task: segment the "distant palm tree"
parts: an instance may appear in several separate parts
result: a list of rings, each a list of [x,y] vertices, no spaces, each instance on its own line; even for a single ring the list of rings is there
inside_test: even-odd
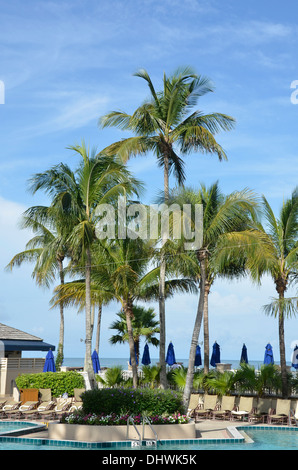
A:
[[[145,80],[149,88],[150,96],[132,115],[119,111],[113,111],[99,119],[99,124],[102,128],[115,126],[123,130],[132,131],[135,135],[110,145],[103,151],[119,155],[125,163],[129,158],[139,155],[144,155],[151,152],[156,156],[158,165],[164,169],[164,202],[168,203],[169,193],[169,175],[172,170],[180,185],[185,181],[184,163],[179,154],[186,155],[192,152],[199,152],[216,154],[220,160],[227,158],[225,152],[215,139],[214,135],[221,130],[231,130],[235,122],[233,118],[227,115],[219,113],[204,114],[198,110],[193,111],[200,97],[213,90],[213,86],[208,78],[196,74],[190,67],[177,69],[171,77],[163,75],[163,87],[160,91],[156,91],[148,72],[142,68],[134,75]],[[165,339],[165,292],[166,264],[163,250],[161,250],[161,265],[159,301],[160,329],[160,345],[161,387],[166,388]],[[166,240],[165,233],[161,233],[163,247]]]
[[[263,211],[266,223],[266,227],[259,225],[259,232],[260,238],[266,236],[266,242],[270,249],[268,256],[263,255],[262,259],[255,259],[252,257],[248,266],[252,275],[255,280],[259,281],[263,274],[269,274],[273,280],[278,294],[278,300],[273,302],[265,308],[266,314],[271,314],[278,318],[280,361],[282,380],[282,393],[283,397],[288,397],[288,376],[286,366],[285,341],[284,332],[284,321],[287,315],[297,314],[297,299],[286,299],[285,295],[288,288],[291,284],[297,281],[298,266],[298,190],[296,187],[291,197],[284,202],[279,214],[279,218],[275,217],[273,210],[265,197],[263,195]]]
[[[140,306],[134,305],[133,308],[133,315],[132,322],[133,334],[137,358],[138,364],[140,364],[140,340],[141,336],[144,336],[147,342],[152,344],[158,347],[159,341],[154,335],[159,332],[159,325],[155,318],[155,313],[153,308],[146,309]],[[113,330],[118,330],[117,334],[111,336],[110,343],[113,344],[128,342],[128,334],[125,313],[122,311],[117,313],[118,319],[111,324],[109,328]]]
[[[278,318],[280,361],[282,381],[282,394],[284,398],[288,396],[288,376],[286,366],[285,341],[284,334],[284,322],[286,317],[297,314],[297,298],[285,298],[286,292],[289,286],[297,282],[298,264],[298,244],[297,240],[298,230],[298,191],[295,187],[291,197],[284,202],[277,218],[265,196],[262,197],[262,206],[265,225],[258,223],[254,223],[254,239],[236,243],[233,237],[229,238],[227,246],[221,246],[221,256],[237,257],[240,254],[245,256],[245,267],[251,275],[252,279],[259,283],[263,275],[267,274],[273,279],[278,296],[278,299],[264,307],[265,312]]]
[[[72,227],[73,220],[65,210],[60,211],[56,208],[52,206],[35,206],[28,209],[22,216],[21,227],[30,229],[36,234],[26,245],[26,250],[15,255],[6,268],[11,269],[16,266],[19,266],[25,262],[36,262],[32,275],[38,285],[49,287],[59,273],[60,285],[64,284],[64,271],[63,262],[65,258],[71,256],[70,248],[67,239]],[[63,302],[59,303],[60,311],[60,317],[59,340],[56,362],[56,366],[60,367],[63,361],[64,353],[64,309]]]

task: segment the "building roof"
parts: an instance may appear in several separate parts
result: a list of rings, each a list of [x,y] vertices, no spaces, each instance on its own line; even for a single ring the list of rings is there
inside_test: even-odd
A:
[[[44,342],[41,338],[27,333],[12,327],[0,323],[0,345],[4,345],[4,350],[9,351],[36,350],[45,351],[50,349],[55,351],[55,346]]]
[[[32,335],[12,327],[0,323],[0,340],[5,340],[3,339],[12,340],[21,340],[40,341],[44,341],[40,338]]]

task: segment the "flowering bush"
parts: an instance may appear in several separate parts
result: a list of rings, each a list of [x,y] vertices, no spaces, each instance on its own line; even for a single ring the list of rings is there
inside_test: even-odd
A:
[[[109,415],[116,413],[119,416],[126,414],[133,415],[142,415],[145,411],[148,416],[163,415],[172,415],[178,412],[183,413],[182,393],[170,390],[132,389],[120,387],[121,388],[100,389],[88,390],[82,395],[84,414]]]
[[[73,413],[69,415],[64,415],[61,419],[61,423],[74,424],[97,425],[107,426],[108,425],[126,425],[128,420],[129,416],[128,414],[120,415],[113,414],[105,415],[103,414],[99,415],[92,413],[86,415],[78,413]],[[170,415],[166,415],[146,416],[152,425],[161,424],[184,424],[189,422],[189,418],[185,415],[181,415],[180,413]],[[142,424],[143,420],[141,414],[132,417],[136,425]]]

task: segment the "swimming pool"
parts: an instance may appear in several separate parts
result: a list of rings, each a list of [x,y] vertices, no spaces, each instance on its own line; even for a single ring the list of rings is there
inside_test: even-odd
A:
[[[298,450],[298,428],[273,426],[275,427],[250,426],[240,427],[236,428],[242,433],[242,439],[196,439],[180,441],[158,441],[157,447],[132,447],[130,442],[106,443],[92,443],[69,441],[53,441],[41,438],[15,437],[10,433],[5,435],[0,435],[0,450],[94,450],[111,451],[144,450],[152,452],[156,451],[172,451],[197,452],[201,450],[288,450]],[[29,423],[19,423],[24,426]]]
[[[4,434],[7,435],[11,434],[18,435],[25,434],[38,431],[46,428],[46,425],[33,422],[11,421],[0,421],[0,436]]]

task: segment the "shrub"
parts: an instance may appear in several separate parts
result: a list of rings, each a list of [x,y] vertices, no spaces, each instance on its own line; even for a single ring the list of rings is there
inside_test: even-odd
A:
[[[67,392],[69,396],[74,396],[74,388],[84,388],[85,384],[84,379],[82,375],[78,373],[73,371],[68,372],[49,372],[33,374],[22,374],[16,378],[16,384],[19,389],[34,388],[40,389],[41,388],[50,388],[53,397],[58,397]]]
[[[183,411],[182,398],[182,393],[167,390],[135,389],[123,388],[115,389],[103,389],[86,391],[82,396],[84,413],[89,415],[89,413],[98,415],[105,414],[105,415],[114,414],[118,415],[125,414],[129,414],[137,415],[145,412],[149,415],[157,415],[178,413]]]

